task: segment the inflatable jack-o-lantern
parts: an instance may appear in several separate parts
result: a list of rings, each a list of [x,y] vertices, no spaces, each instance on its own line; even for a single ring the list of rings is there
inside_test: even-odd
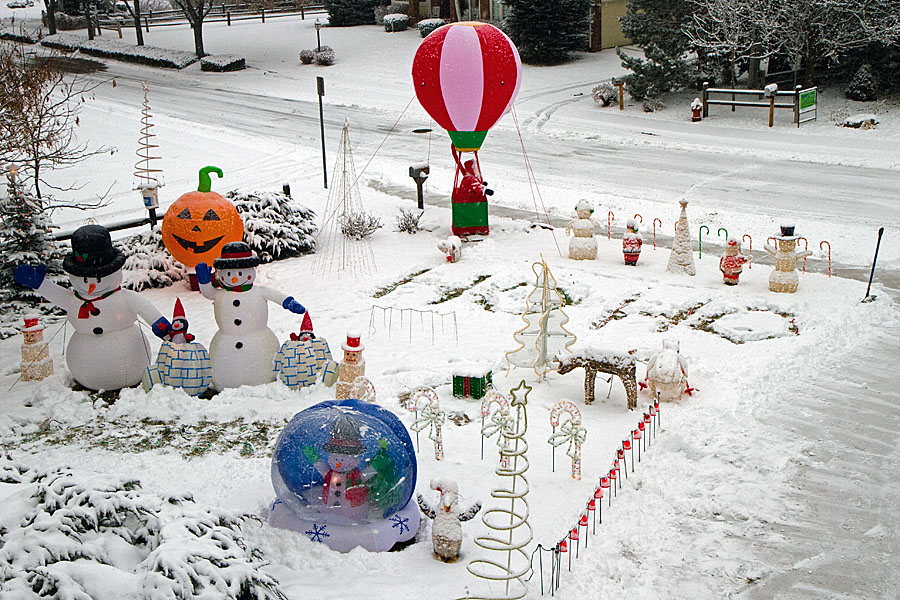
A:
[[[220,257],[223,246],[228,243],[243,240],[243,222],[234,205],[220,194],[211,191],[210,173],[216,173],[221,179],[223,172],[218,167],[208,166],[199,170],[199,190],[182,195],[168,208],[162,222],[162,236],[164,244],[173,257],[188,267],[194,267],[200,262],[211,264],[215,259]]]

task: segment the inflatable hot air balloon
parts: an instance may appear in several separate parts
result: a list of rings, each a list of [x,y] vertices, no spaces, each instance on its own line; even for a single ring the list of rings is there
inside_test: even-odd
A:
[[[521,61],[516,47],[506,35],[492,25],[475,22],[462,22],[443,26],[427,36],[420,46],[413,61],[412,74],[416,93],[421,105],[436,122],[449,133],[452,143],[452,151],[457,165],[453,193],[453,231],[454,235],[488,234],[486,195],[493,193],[483,183],[477,154],[488,132],[511,107],[521,83]],[[463,161],[461,153],[473,152],[474,158]]]

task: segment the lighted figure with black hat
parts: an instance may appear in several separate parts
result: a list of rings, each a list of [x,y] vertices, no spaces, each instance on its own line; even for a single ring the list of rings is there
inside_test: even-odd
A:
[[[798,260],[813,255],[810,251],[795,252],[796,245],[801,236],[795,234],[795,225],[780,225],[780,235],[774,236],[778,246],[773,247],[767,243],[764,247],[767,252],[774,255],[775,267],[769,278],[769,291],[780,293],[795,293],[799,284],[799,277],[796,270]]]
[[[149,323],[154,334],[163,338],[170,324],[151,303],[136,292],[121,289],[123,277],[122,268],[126,258],[123,252],[113,246],[108,230],[99,225],[85,225],[76,230],[72,237],[72,251],[64,257],[63,268],[69,276],[72,290],[65,289],[45,278],[46,266],[19,265],[13,273],[16,281],[35,290],[46,299],[66,311],[68,321],[75,330],[68,344],[66,353],[67,365],[75,381],[86,388],[96,390],[114,390],[138,384],[150,362],[150,347],[137,321],[138,315]]]
[[[273,361],[280,345],[276,336],[268,327],[268,302],[274,302],[295,314],[304,314],[306,309],[291,296],[267,287],[256,285],[256,268],[261,261],[245,242],[232,242],[224,246],[221,257],[214,260],[217,282],[213,287],[211,270],[206,263],[196,264],[197,277],[201,293],[207,298],[214,301],[214,314],[218,329],[209,346],[213,371],[213,387],[218,390],[246,385],[259,385],[274,381]]]

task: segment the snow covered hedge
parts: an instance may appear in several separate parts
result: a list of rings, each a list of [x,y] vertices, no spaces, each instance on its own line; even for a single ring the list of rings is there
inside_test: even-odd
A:
[[[32,44],[37,43],[39,39],[40,30],[29,31],[22,27],[15,28],[11,27],[5,27],[0,30],[0,40],[5,40],[23,43]]]
[[[294,201],[288,196],[280,192],[259,192],[243,193],[231,191],[224,195],[233,202],[244,222],[244,239],[259,256],[260,260],[265,263],[280,259],[290,258],[315,251],[315,237],[318,231],[315,222],[315,213],[308,208]]]
[[[201,598],[275,600],[284,598],[276,579],[261,569],[265,566],[261,550],[247,545],[241,530],[256,517],[197,504],[189,494],[162,496],[143,490],[138,480],[109,475],[83,476],[61,468],[44,473],[18,464],[7,455],[0,457],[0,483],[19,488],[6,498],[0,521],[0,598],[79,600],[106,598],[142,598],[150,600]]]
[[[226,72],[242,70],[246,68],[246,63],[245,58],[234,55],[212,55],[202,58],[200,62],[202,71],[217,72]]]
[[[385,31],[390,32],[405,31],[408,27],[409,17],[404,14],[388,14],[383,18]]]
[[[421,37],[424,38],[438,28],[446,24],[444,20],[439,18],[431,18],[429,19],[425,19],[418,22],[417,26],[419,30]]]
[[[44,38],[41,42],[42,46],[68,51],[78,50],[85,54],[129,62],[134,62],[159,67],[182,69],[199,60],[194,53],[146,46],[135,46],[128,43],[101,39],[87,40],[77,35],[60,33],[55,35]]]
[[[127,237],[117,243],[126,255],[126,261],[123,267],[124,271],[124,278],[123,287],[136,291],[151,288],[167,287],[186,278],[189,270],[183,265],[174,259],[164,246],[159,226],[152,231],[145,231],[136,235]]]

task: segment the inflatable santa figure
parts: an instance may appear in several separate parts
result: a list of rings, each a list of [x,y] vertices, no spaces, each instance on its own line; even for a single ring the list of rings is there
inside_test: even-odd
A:
[[[723,280],[726,285],[737,285],[744,264],[751,260],[741,254],[741,242],[734,239],[728,239],[725,248],[725,254],[721,257],[719,266],[720,270],[723,274]]]
[[[156,336],[164,337],[170,324],[150,302],[135,292],[121,289],[123,278],[122,268],[126,259],[124,253],[112,245],[109,232],[101,225],[85,225],[76,230],[71,237],[72,251],[64,257],[63,269],[68,274],[72,289],[65,289],[45,278],[46,266],[18,265],[13,274],[17,282],[35,290],[42,296],[65,311],[74,331],[66,350],[67,365],[75,381],[86,388],[94,390],[114,390],[139,384],[150,361],[150,347],[137,321],[138,314],[148,323]]]
[[[624,261],[626,265],[635,266],[641,253],[642,239],[638,231],[638,224],[636,220],[632,218],[627,220],[626,225],[627,230],[623,237],[623,249]]]
[[[212,275],[208,265],[200,263],[195,267],[201,294],[214,302],[214,314],[218,329],[210,344],[213,373],[213,387],[218,390],[246,385],[258,385],[274,381],[273,359],[280,346],[277,337],[268,327],[268,302],[273,302],[296,314],[303,314],[306,309],[291,296],[267,287],[255,285],[256,269],[260,261],[245,242],[232,242],[224,246],[221,257],[214,260],[217,278],[216,287],[212,283]]]

